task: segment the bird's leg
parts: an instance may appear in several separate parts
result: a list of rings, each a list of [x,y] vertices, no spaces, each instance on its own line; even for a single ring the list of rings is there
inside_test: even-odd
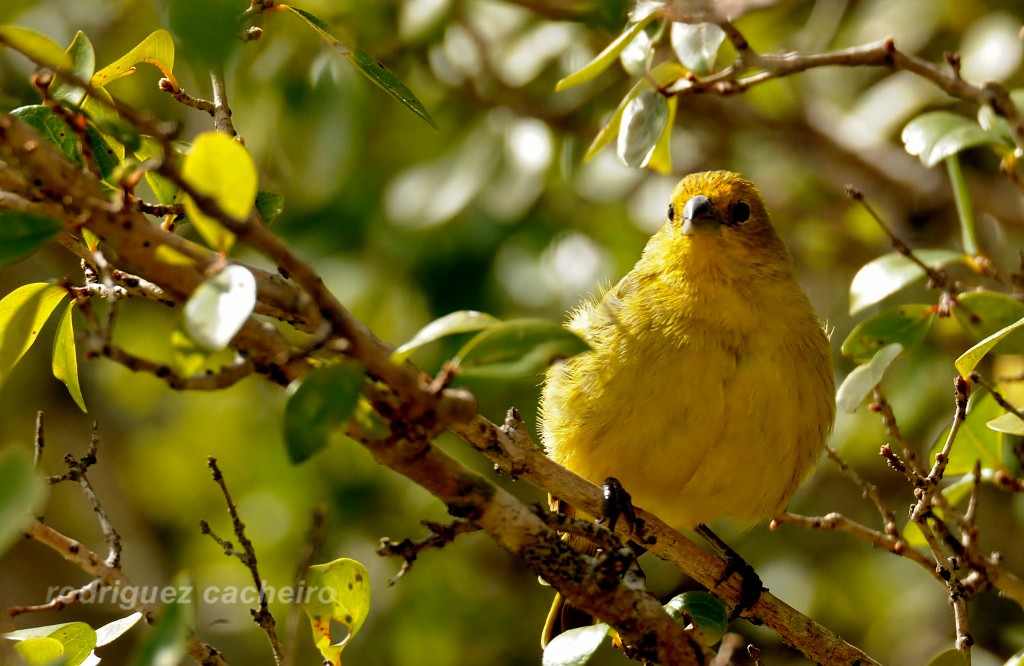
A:
[[[740,594],[739,599],[731,614],[729,619],[733,620],[756,603],[765,589],[762,582],[754,569],[735,551],[730,547],[704,524],[698,524],[695,528],[696,533],[706,540],[727,563],[720,579],[716,582],[716,587],[726,581],[732,574],[736,573],[740,575]]]

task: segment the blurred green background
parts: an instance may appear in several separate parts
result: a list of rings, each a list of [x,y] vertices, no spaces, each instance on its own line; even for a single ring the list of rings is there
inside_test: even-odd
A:
[[[858,320],[847,315],[849,281],[860,266],[891,248],[875,223],[843,194],[846,183],[856,184],[902,238],[915,247],[958,247],[957,217],[944,169],[928,170],[901,149],[900,129],[926,108],[976,112],[909,74],[879,69],[822,69],[757,87],[742,96],[681,98],[672,136],[672,175],[627,169],[608,147],[587,164],[580,160],[591,139],[634,82],[616,66],[588,85],[555,94],[554,82],[584,64],[620,32],[630,2],[453,0],[311,0],[298,2],[384,62],[415,92],[439,124],[437,133],[369,82],[294,17],[280,13],[261,16],[262,40],[197,54],[186,28],[195,3],[140,0],[5,0],[0,19],[41,31],[65,45],[82,29],[96,47],[99,68],[119,57],[159,26],[179,28],[175,74],[188,93],[210,97],[203,59],[225,56],[234,123],[261,170],[261,188],[284,193],[287,207],[274,228],[313,265],[343,302],[381,337],[398,345],[431,319],[457,309],[559,320],[585,295],[625,273],[662,219],[669,190],[685,172],[723,168],[740,171],[758,184],[796,261],[801,282],[831,329],[836,349]],[[225,539],[231,528],[205,458],[217,456],[259,554],[262,573],[272,587],[290,584],[314,504],[326,504],[329,528],[320,561],[351,556],[370,570],[373,604],[366,626],[344,653],[348,664],[539,664],[538,635],[552,594],[524,567],[483,535],[464,536],[442,551],[425,552],[398,585],[388,587],[401,562],[374,555],[379,538],[423,537],[419,520],[446,520],[444,507],[340,436],[329,449],[298,467],[287,462],[280,429],[284,392],[256,378],[219,393],[175,393],[158,380],[105,362],[83,363],[81,374],[89,415],[82,415],[48,369],[52,322],[0,392],[0,447],[31,447],[36,410],[46,414],[45,469],[59,474],[65,452],[83,453],[95,419],[103,437],[92,479],[123,540],[125,572],[139,585],[167,585],[181,569],[193,574],[198,588],[248,583],[248,572],[198,531],[203,518]],[[716,527],[754,565],[771,591],[887,664],[920,664],[953,642],[953,622],[945,590],[915,565],[840,534],[761,526],[744,532]],[[821,51],[894,37],[899,48],[941,64],[944,52],[962,52],[964,78],[1021,87],[1022,7],[1012,0],[796,0],[738,3],[759,6],[736,22],[757,51]],[[952,416],[952,361],[969,344],[951,321],[938,320],[924,345],[896,364],[885,385],[905,435],[923,456]],[[963,156],[986,251],[1005,274],[1020,267],[1022,200],[988,151]],[[913,498],[910,487],[876,453],[886,437],[879,417],[865,410],[839,418],[832,444],[863,476],[878,484],[902,521]],[[23,542],[0,558],[0,606],[43,602],[50,586],[83,585],[87,577],[35,542]],[[988,591],[970,603],[976,665],[1000,664],[1024,645],[1024,611]],[[200,607],[196,631],[235,664],[272,663],[265,639],[240,603]],[[1024,498],[985,488],[978,508],[982,549],[1002,551],[1008,571],[1024,574]],[[819,515],[835,510],[879,528],[875,510],[833,464],[824,462],[790,505],[797,512]],[[122,311],[116,340],[135,353],[168,359],[177,313],[150,303],[127,302]],[[183,138],[213,128],[207,115],[180,106],[156,88],[157,70],[146,66],[109,87],[114,96],[184,124]],[[54,487],[46,512],[47,523],[103,553],[102,535],[78,487]],[[56,246],[0,271],[0,296],[27,282],[82,275],[76,261]],[[474,382],[485,415],[497,420],[513,404],[533,424],[539,378],[516,383]],[[24,59],[0,52],[0,110],[36,102]],[[75,605],[59,613],[19,616],[10,625],[17,628],[82,619],[96,626],[127,614],[114,606]],[[732,626],[758,644],[769,664],[804,663],[767,631],[739,621]],[[649,555],[643,561],[652,589],[666,599],[693,584]],[[494,479],[488,462],[446,436],[440,446]],[[454,346],[437,345],[413,357],[427,371],[435,372]],[[120,664],[141,629],[98,654]],[[319,663],[305,626],[299,626],[300,663]],[[528,502],[545,499],[534,487],[494,478]],[[925,303],[938,297],[921,286],[898,297]],[[627,663],[610,649],[592,663]],[[245,3],[213,0],[205,5],[244,9]],[[853,367],[837,355],[837,378]],[[283,626],[287,609],[272,607]]]

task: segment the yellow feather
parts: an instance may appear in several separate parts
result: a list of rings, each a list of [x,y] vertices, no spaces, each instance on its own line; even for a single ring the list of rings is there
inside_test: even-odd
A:
[[[690,175],[680,182],[671,198],[672,218],[651,238],[635,267],[615,286],[599,298],[583,303],[567,324],[590,342],[594,350],[550,368],[541,396],[541,438],[551,458],[598,484],[611,475],[619,479],[636,504],[683,528],[727,517],[744,526],[773,516],[782,509],[814,465],[831,430],[835,409],[831,345],[807,298],[795,280],[791,257],[772,227],[763,200],[754,185],[734,173],[718,171]],[[684,221],[684,210],[695,211],[699,196],[711,202],[700,221]]]

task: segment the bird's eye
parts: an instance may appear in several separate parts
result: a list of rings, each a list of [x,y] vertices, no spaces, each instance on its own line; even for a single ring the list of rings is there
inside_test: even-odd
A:
[[[750,216],[750,208],[746,203],[741,201],[733,205],[731,212],[731,218],[734,223],[741,224],[747,221]]]
[[[669,203],[668,208],[668,218],[669,222],[674,220],[674,205],[671,203]]]

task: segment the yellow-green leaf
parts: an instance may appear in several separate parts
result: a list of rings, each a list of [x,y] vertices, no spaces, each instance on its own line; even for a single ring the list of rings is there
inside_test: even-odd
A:
[[[26,28],[10,25],[0,25],[0,46],[5,45],[26,55],[35,61],[55,69],[59,68],[72,69],[74,65],[72,59],[58,44],[48,37]]]
[[[1015,414],[1010,411],[1000,416],[987,422],[987,427],[996,431],[1018,436],[1024,436],[1024,421]]]
[[[729,621],[728,612],[723,602],[708,592],[704,591],[689,591],[676,596],[665,605],[666,612],[678,621],[690,623],[689,629],[700,644],[706,646],[712,646],[719,642],[725,634]]]
[[[647,166],[659,173],[666,174],[670,174],[672,169],[671,154],[671,142],[672,130],[677,107],[678,98],[674,96],[667,100],[668,114],[664,129],[656,144],[649,158]]]
[[[557,82],[555,91],[561,91],[588,81],[596,77],[609,67],[619,56],[626,47],[646,25],[655,18],[657,12],[651,12],[637,22],[632,24],[599,54],[582,68]]]
[[[0,387],[4,383],[17,363],[34,342],[40,330],[61,299],[67,295],[67,291],[61,286],[44,283],[33,283],[17,288],[0,301]]]
[[[20,641],[15,644],[15,649],[23,661],[29,666],[49,666],[53,664],[63,663],[64,647],[59,640],[48,637],[35,637]]]
[[[112,81],[135,71],[135,66],[141,62],[146,62],[156,66],[171,83],[174,88],[179,87],[172,73],[174,62],[174,46],[172,37],[167,30],[159,29],[152,33],[126,54],[98,72],[92,78],[91,84],[102,88]]]
[[[969,378],[970,374],[985,355],[1001,341],[1016,330],[1024,326],[1024,317],[1016,322],[999,330],[975,345],[962,354],[955,362],[955,366],[962,377]]]
[[[978,342],[1024,317],[1024,303],[1006,294],[987,290],[965,292],[957,296],[952,311],[954,317],[972,342]],[[1006,354],[1017,354],[1024,353],[1024,331],[1017,332],[1003,340],[1000,352]]]
[[[857,325],[840,346],[842,354],[859,363],[870,361],[881,348],[894,343],[899,343],[906,349],[910,349],[922,341],[926,335],[935,316],[935,307],[928,304],[908,304],[884,310]]]
[[[1004,453],[1004,435],[988,427],[989,423],[1005,412],[996,402],[990,393],[978,389],[971,397],[968,404],[967,417],[958,430],[955,443],[951,450],[945,473],[947,478],[972,472],[976,461],[980,461],[983,469],[997,469],[1001,466]],[[950,427],[946,427],[935,441],[929,455],[932,460],[942,449],[948,437]]]
[[[92,43],[82,31],[78,31],[66,51],[72,62],[72,69],[75,75],[80,79],[87,82],[91,79],[95,69],[95,55]],[[86,96],[85,90],[66,81],[58,74],[51,83],[50,90],[51,95],[56,99],[67,105],[77,107],[83,102]]]
[[[886,371],[904,348],[900,343],[893,343],[882,348],[873,356],[869,362],[858,366],[848,375],[837,390],[836,399],[837,405],[847,413],[855,413],[865,398],[882,380]]]
[[[55,337],[52,358],[52,369],[54,376],[65,384],[72,398],[83,412],[87,412],[79,382],[76,348],[72,320],[72,313],[76,302],[72,300],[68,305],[59,323]]]
[[[340,655],[345,646],[357,633],[368,615],[370,604],[370,589],[368,572],[360,562],[345,557],[326,564],[310,566],[306,576],[306,587],[310,592],[310,600],[303,605],[310,621],[315,643],[321,654],[328,663],[340,666]],[[331,620],[344,626],[347,630],[347,635],[343,637],[331,636]]]
[[[0,211],[0,265],[16,261],[32,253],[62,229],[63,225],[59,220],[21,211]]]
[[[213,198],[223,213],[237,220],[245,220],[252,212],[258,187],[258,180],[255,165],[247,150],[242,145],[225,134],[217,132],[208,132],[198,136],[184,160],[182,174],[186,181],[199,192]],[[186,196],[184,202],[187,216],[210,246],[226,254],[234,241],[234,234],[223,227],[220,222],[202,212],[191,197]]]

